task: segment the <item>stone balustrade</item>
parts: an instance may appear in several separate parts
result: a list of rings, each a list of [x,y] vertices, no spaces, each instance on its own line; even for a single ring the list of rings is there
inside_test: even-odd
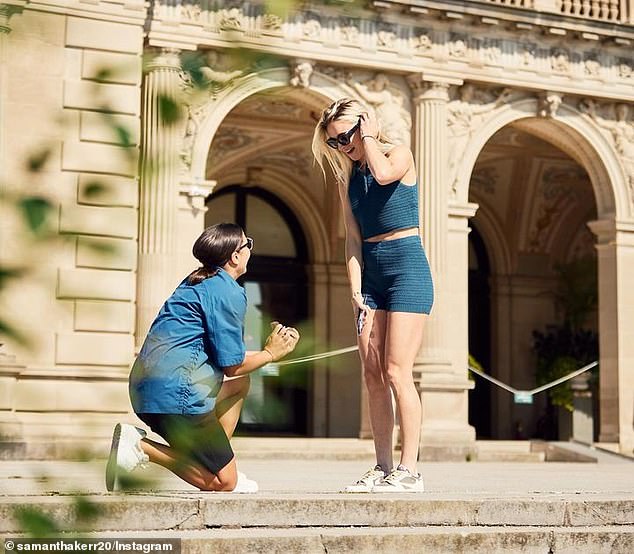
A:
[[[227,8],[225,3],[218,0],[161,0],[157,2],[155,15],[162,19],[177,21],[195,21],[203,24],[211,30],[234,30],[259,34],[261,32],[282,32],[286,37],[291,37],[298,32],[300,37],[305,34],[305,30],[292,13],[284,17],[267,12],[265,2],[257,1],[243,4],[241,8]],[[475,0],[472,4],[492,4],[505,7],[570,16],[592,21],[631,24],[634,19],[634,0]],[[334,17],[330,17],[320,8],[315,8],[314,12],[316,17],[312,29],[317,38],[326,38],[329,34],[333,39],[366,32],[374,32],[380,42],[382,36],[388,38],[381,29],[381,22],[369,19],[361,22],[361,27],[356,30],[341,28]],[[437,4],[428,8],[414,5],[406,0],[392,1],[377,0],[371,3],[374,9],[380,11],[392,10],[415,16],[439,9]],[[304,5],[301,10],[311,12],[311,5]],[[447,10],[452,11],[451,6],[447,4]]]

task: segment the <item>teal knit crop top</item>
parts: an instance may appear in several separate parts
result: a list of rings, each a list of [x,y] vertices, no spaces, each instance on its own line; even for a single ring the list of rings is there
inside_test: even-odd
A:
[[[367,239],[391,231],[419,226],[418,199],[418,184],[410,185],[403,184],[400,180],[386,185],[380,185],[374,178],[369,169],[363,170],[355,162],[351,175],[348,190],[348,194],[352,210],[361,231],[362,239]]]

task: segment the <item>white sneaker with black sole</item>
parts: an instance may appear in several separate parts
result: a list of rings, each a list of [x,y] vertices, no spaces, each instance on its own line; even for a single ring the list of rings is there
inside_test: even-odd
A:
[[[140,467],[145,467],[149,462],[149,458],[143,451],[140,444],[141,439],[147,435],[145,431],[129,424],[117,424],[114,429],[109,457],[106,468],[106,489],[111,492],[118,488],[118,481],[121,473],[129,473]]]
[[[424,492],[424,484],[421,474],[414,475],[410,470],[400,464],[399,466],[383,479],[374,485],[372,492],[379,493],[388,492]]]
[[[369,469],[359,480],[352,484],[345,487],[343,492],[350,493],[367,493],[372,492],[374,485],[381,481],[387,474],[382,470],[381,466],[377,464],[374,468]]]

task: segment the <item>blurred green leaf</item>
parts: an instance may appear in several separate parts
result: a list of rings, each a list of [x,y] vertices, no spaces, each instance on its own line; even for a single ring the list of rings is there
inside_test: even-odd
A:
[[[76,516],[76,520],[79,522],[85,522],[97,519],[101,513],[101,509],[99,505],[90,501],[84,496],[76,496],[74,499],[74,505]]]
[[[16,279],[22,277],[26,272],[26,268],[12,268],[0,267],[0,288],[4,287],[8,281],[12,279]]]
[[[43,231],[49,215],[54,207],[52,205],[46,198],[33,196],[23,198],[18,201],[18,208],[20,209],[29,229],[36,234]]]
[[[118,143],[122,146],[127,147],[132,146],[131,135],[129,131],[125,126],[118,124],[112,126],[118,139]]]
[[[108,187],[99,181],[91,181],[84,187],[84,193],[86,197],[91,198],[98,197],[108,191]]]
[[[102,81],[111,80],[112,76],[113,76],[114,72],[113,68],[109,67],[101,67],[97,72],[94,77],[94,79],[98,81]]]
[[[24,533],[29,536],[35,538],[44,538],[60,534],[60,530],[53,518],[37,508],[27,507],[20,507],[15,510],[14,515]]]
[[[40,149],[33,152],[27,159],[26,163],[28,171],[35,173],[41,171],[43,167],[47,161],[50,157],[52,153],[51,148],[45,147]]]
[[[195,87],[200,89],[205,87],[207,83],[207,79],[205,77],[201,68],[206,65],[206,61],[203,55],[199,52],[193,53],[188,52],[183,54],[181,57],[181,64],[183,71],[187,73],[191,77],[192,83]]]
[[[292,12],[298,3],[297,0],[269,0],[265,2],[265,8],[266,12],[281,17],[287,16],[291,12]]]
[[[180,119],[181,115],[180,107],[174,99],[165,95],[161,95],[158,97],[159,109],[159,116],[162,123],[166,125],[173,125]]]
[[[100,254],[108,255],[112,255],[116,254],[118,250],[116,246],[112,242],[104,241],[106,240],[92,239],[87,236],[84,240],[83,244],[89,248],[94,252]]]
[[[13,341],[25,347],[29,347],[30,343],[29,339],[25,335],[10,324],[4,320],[0,319],[0,336],[3,336],[9,338]]]

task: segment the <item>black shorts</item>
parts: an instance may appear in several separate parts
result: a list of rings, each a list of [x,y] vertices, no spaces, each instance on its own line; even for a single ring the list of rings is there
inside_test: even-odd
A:
[[[156,433],[166,440],[169,446],[189,460],[216,474],[235,457],[228,438],[213,411],[205,414],[175,414],[141,413],[136,415]]]

